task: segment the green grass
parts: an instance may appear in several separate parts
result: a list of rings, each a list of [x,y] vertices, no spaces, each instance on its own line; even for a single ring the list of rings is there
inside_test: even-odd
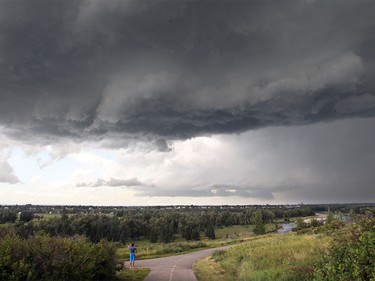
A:
[[[250,237],[254,237],[255,235],[253,232],[254,225],[245,225],[247,226],[240,225],[236,225],[234,226],[219,228],[215,229],[216,238],[219,239],[245,239]],[[271,223],[273,224],[266,224],[266,233],[271,232],[276,230],[277,229],[275,223]]]
[[[130,281],[141,281],[145,279],[148,274],[149,274],[150,270],[146,268],[136,268],[134,269],[125,269],[117,273],[116,277],[113,281],[125,280]]]
[[[178,237],[177,237],[175,241],[170,243],[150,243],[148,240],[136,241],[137,249],[137,259],[145,259],[169,256],[177,254],[182,254],[204,249],[239,243],[243,242],[254,237],[252,230],[254,226],[232,226],[219,229],[215,229],[217,239],[211,240],[204,238],[198,241],[186,241]],[[129,252],[127,246],[118,248],[116,253],[118,261],[126,261],[129,257]],[[266,225],[266,231],[272,231],[276,229],[275,224]]]
[[[210,257],[205,257],[196,261],[193,265],[193,269],[197,280],[208,281],[216,281],[229,280],[233,280],[229,274],[225,272],[218,262],[216,262],[216,261],[213,257],[209,256]]]
[[[61,214],[55,213],[50,213],[52,214],[46,213],[36,213],[34,214],[36,218],[34,218],[34,221],[38,221],[40,217],[40,220],[45,220],[57,218],[61,218]],[[73,214],[68,214],[68,216],[73,216]]]
[[[225,280],[234,280],[243,281],[250,280],[254,281],[277,280],[311,280],[314,267],[315,258],[328,247],[329,237],[321,235],[298,235],[292,234],[273,234],[255,237],[250,241],[234,247],[225,252],[221,251],[216,252],[211,259],[204,259],[199,261],[194,266],[198,280],[206,281]]]
[[[242,226],[238,225],[234,226],[215,229],[215,234],[217,239],[233,239],[244,238],[254,236],[253,230],[253,226]]]

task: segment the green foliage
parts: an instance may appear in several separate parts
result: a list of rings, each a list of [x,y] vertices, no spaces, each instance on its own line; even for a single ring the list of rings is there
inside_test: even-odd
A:
[[[206,243],[202,242],[195,242],[193,243],[183,243],[165,244],[165,245],[161,251],[157,252],[157,254],[162,254],[160,255],[166,254],[183,252],[190,251],[188,250],[203,248],[207,246]]]
[[[295,230],[300,230],[308,227],[308,224],[305,222],[304,221],[302,218],[298,218],[296,221],[296,225]]]
[[[270,206],[259,208],[259,206],[227,206],[199,207],[195,206],[173,207],[149,207],[145,208],[119,207],[49,206],[40,206],[27,205],[23,206],[11,206],[0,211],[10,211],[16,214],[21,212],[21,221],[26,223],[17,224],[18,232],[23,237],[42,231],[51,235],[60,235],[64,236],[81,235],[88,237],[91,242],[96,243],[103,239],[117,242],[126,243],[130,241],[147,239],[152,242],[160,242],[169,243],[180,237],[190,240],[199,240],[202,233],[212,239],[218,237],[217,232],[220,228],[232,226],[248,226],[255,223],[253,219],[256,212],[260,213],[264,224],[274,224],[276,220],[287,219],[297,216],[305,216],[315,214],[311,206],[297,207],[299,206],[285,208],[277,206]],[[260,234],[265,232],[263,225],[259,225],[254,230]],[[32,220],[33,213],[37,214]]]
[[[258,235],[264,234],[265,232],[265,226],[263,222],[262,212],[259,208],[258,210],[254,212],[253,217],[253,221],[254,227],[253,232]]]
[[[200,239],[200,235],[198,225],[196,222],[191,221],[184,226],[182,228],[182,237],[183,237],[187,240],[198,240]]]
[[[10,223],[14,223],[16,221],[17,217],[17,212],[9,210],[3,210],[5,211],[0,211],[0,224],[9,222]]]
[[[212,224],[208,224],[206,228],[206,229],[205,233],[208,238],[211,239],[215,239],[216,237],[214,228]]]
[[[24,222],[28,222],[32,220],[34,218],[34,214],[32,212],[26,211],[25,212],[21,212],[20,215],[20,221]]]
[[[334,222],[334,215],[333,213],[329,208],[328,211],[326,219],[326,224],[330,224]]]
[[[86,238],[79,236],[75,236],[70,238],[52,237],[42,234],[31,236],[25,240],[19,236],[14,234],[6,234],[0,241],[0,280],[61,280],[107,280],[112,278],[115,274],[114,249],[112,245],[107,242],[103,241],[97,244],[89,243]]]
[[[338,230],[335,235],[331,246],[328,253],[322,256],[315,277],[316,280],[375,280],[375,220],[363,219],[357,224],[352,223]]]

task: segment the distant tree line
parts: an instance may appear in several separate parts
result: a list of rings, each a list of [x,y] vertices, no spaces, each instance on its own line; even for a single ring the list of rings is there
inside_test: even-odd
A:
[[[162,242],[167,243],[173,241],[177,235],[188,240],[199,240],[202,234],[211,239],[215,239],[215,229],[237,225],[253,225],[255,234],[264,234],[264,224],[282,220],[287,221],[291,218],[309,216],[313,215],[317,212],[329,209],[335,212],[345,210],[357,213],[365,213],[366,206],[357,206],[349,210],[351,206],[336,204],[338,205],[304,205],[292,207],[286,206],[221,206],[205,207],[187,206],[182,208],[154,207],[95,207],[76,206],[70,207],[55,206],[51,207],[41,206],[18,206],[0,209],[0,223],[16,223],[17,232],[23,237],[42,231],[53,236],[58,235],[62,236],[85,235],[91,242],[96,243],[104,239],[123,243],[139,239],[147,239],[152,242]],[[49,219],[42,219],[40,214],[36,215],[33,211],[58,212],[59,216]]]
[[[170,209],[156,208],[124,208],[111,213],[91,213],[71,214],[65,209],[61,209],[60,216],[49,219],[30,220],[35,216],[29,211],[20,212],[20,222],[17,226],[18,233],[24,237],[41,231],[54,236],[58,235],[62,236],[85,235],[91,242],[96,243],[103,239],[124,243],[132,240],[147,239],[152,242],[171,242],[178,235],[188,240],[199,240],[202,233],[211,239],[215,239],[215,229],[237,225],[255,225],[255,231],[259,234],[264,233],[264,223],[272,223],[277,219],[288,220],[293,217],[314,215],[314,211],[309,207],[297,208],[261,208],[224,207],[220,208],[209,208],[205,209],[197,208]],[[1,210],[0,216],[4,221],[15,222],[15,215],[9,210]]]

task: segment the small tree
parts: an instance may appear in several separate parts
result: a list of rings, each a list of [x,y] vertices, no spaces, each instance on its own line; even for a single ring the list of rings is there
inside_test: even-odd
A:
[[[6,222],[14,223],[16,221],[17,217],[17,213],[13,211],[7,211],[9,210],[0,212],[0,223],[8,223]]]
[[[253,231],[256,235],[260,235],[265,233],[265,226],[263,222],[262,213],[260,209],[257,209],[253,214],[253,221],[254,227]]]
[[[34,218],[34,214],[32,212],[26,211],[25,212],[21,212],[20,215],[20,221],[24,222],[28,222],[32,220]]]
[[[216,237],[214,228],[212,224],[210,222],[207,226],[206,231],[206,236],[210,239],[215,239]]]
[[[299,230],[303,229],[307,227],[307,223],[305,222],[304,221],[302,218],[298,218],[296,221],[296,229]]]
[[[326,223],[329,224],[333,222],[334,220],[334,215],[333,213],[329,208],[328,211],[326,219]]]

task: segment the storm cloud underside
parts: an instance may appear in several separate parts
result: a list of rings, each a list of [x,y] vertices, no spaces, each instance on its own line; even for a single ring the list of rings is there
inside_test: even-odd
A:
[[[375,19],[375,1],[115,1],[0,1],[0,144],[7,149],[14,145],[28,146],[30,150],[57,144],[61,147],[52,158],[61,159],[72,151],[80,151],[79,144],[92,144],[111,149],[126,148],[137,142],[147,142],[161,153],[173,155],[173,142],[189,140],[196,137],[241,134],[236,143],[234,135],[225,140],[242,149],[235,148],[239,163],[249,165],[257,145],[246,147],[253,139],[262,140],[264,135],[275,141],[274,146],[264,141],[263,154],[256,157],[258,165],[267,164],[267,174],[257,170],[243,170],[240,164],[229,169],[233,176],[215,178],[214,174],[227,173],[225,169],[209,169],[192,173],[193,182],[182,179],[178,187],[169,186],[165,180],[129,173],[124,177],[114,174],[74,183],[76,188],[124,187],[135,192],[138,196],[205,197],[237,197],[273,200],[278,193],[295,201],[305,197],[318,201],[322,199],[344,201],[350,198],[360,201],[375,198],[372,191],[374,160],[372,151],[375,110]],[[16,184],[20,181],[9,161],[8,152],[0,157],[0,182]],[[166,156],[160,160],[161,170],[164,162],[173,161]],[[265,178],[256,182],[256,171]],[[211,176],[211,180],[199,181],[206,176]],[[269,150],[275,154],[266,159]],[[354,192],[355,185],[362,194]],[[176,168],[175,174],[184,173]]]
[[[3,1],[1,5],[0,24],[1,124],[11,130],[8,135],[27,140],[38,137],[87,139],[122,138],[125,134],[128,138],[183,139],[201,135],[242,132],[251,129],[273,125],[296,125],[355,116],[374,116],[375,111],[373,46],[375,42],[373,13],[375,4],[369,1],[346,1],[342,3],[314,1],[179,1],[62,1],[55,3],[42,1],[22,2]]]

